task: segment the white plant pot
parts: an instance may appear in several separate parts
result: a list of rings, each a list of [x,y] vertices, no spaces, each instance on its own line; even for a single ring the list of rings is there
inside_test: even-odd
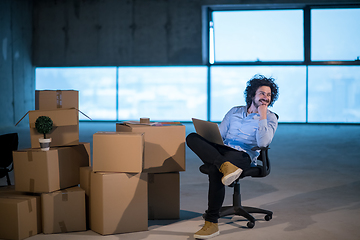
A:
[[[51,138],[46,139],[42,138],[39,138],[40,147],[42,151],[48,151],[50,148]]]

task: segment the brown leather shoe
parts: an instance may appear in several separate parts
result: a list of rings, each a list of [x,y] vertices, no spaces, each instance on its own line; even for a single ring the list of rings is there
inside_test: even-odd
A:
[[[194,234],[194,238],[197,239],[206,239],[214,237],[220,234],[218,227],[218,223],[214,223],[207,221],[205,221],[205,223],[203,227],[197,232]]]
[[[223,173],[224,175],[221,180],[223,184],[227,186],[233,183],[241,174],[243,170],[242,169],[237,167],[231,163],[227,161],[228,162],[225,162],[220,166],[219,171]]]

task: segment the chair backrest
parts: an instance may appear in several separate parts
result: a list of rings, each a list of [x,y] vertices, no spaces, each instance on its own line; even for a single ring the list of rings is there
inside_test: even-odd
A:
[[[251,168],[244,171],[243,172],[240,177],[241,178],[247,177],[249,176],[258,178],[263,177],[264,177],[270,174],[271,168],[270,160],[268,156],[268,151],[269,147],[265,147],[261,148],[257,147],[255,147],[251,150],[260,150],[260,154],[257,160],[261,162],[256,166],[252,167]]]
[[[16,133],[10,133],[8,134],[0,135],[0,168],[6,168],[11,165],[11,164],[13,161],[12,152],[17,150],[18,148],[18,134]]]

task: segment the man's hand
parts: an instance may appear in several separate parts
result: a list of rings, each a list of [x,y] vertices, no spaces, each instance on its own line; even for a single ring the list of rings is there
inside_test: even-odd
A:
[[[267,110],[268,104],[265,102],[260,102],[262,103],[258,108],[258,112],[260,116],[260,120],[268,118],[267,117]]]

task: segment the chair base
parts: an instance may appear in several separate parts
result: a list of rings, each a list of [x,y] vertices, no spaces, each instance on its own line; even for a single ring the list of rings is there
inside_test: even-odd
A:
[[[268,210],[253,207],[241,206],[225,206],[221,208],[220,213],[220,217],[223,217],[231,215],[236,215],[241,216],[245,218],[249,221],[247,225],[249,228],[253,228],[255,224],[255,219],[251,214],[251,213],[255,213],[266,214],[264,218],[266,221],[270,221],[272,218],[273,212]]]
[[[224,216],[234,215],[241,216],[245,218],[250,222],[246,223],[248,228],[254,228],[256,219],[251,215],[251,213],[255,213],[266,214],[264,218],[266,221],[270,221],[272,218],[273,212],[268,210],[253,207],[241,206],[223,206],[220,211],[220,217],[226,217]],[[203,218],[207,217],[206,216],[206,211],[203,215]]]

